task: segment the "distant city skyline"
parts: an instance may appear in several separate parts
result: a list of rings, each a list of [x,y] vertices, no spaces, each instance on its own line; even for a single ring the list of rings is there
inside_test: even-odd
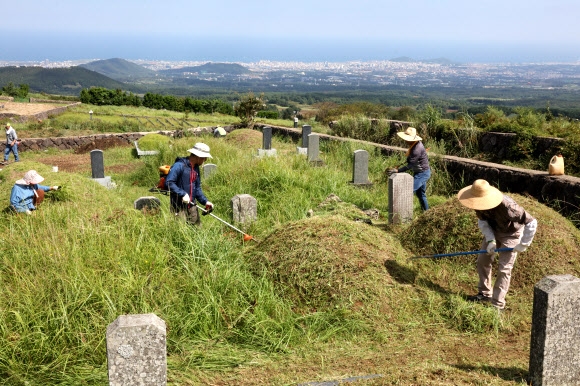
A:
[[[220,61],[247,62],[261,60],[306,61],[385,60],[403,56],[419,60],[443,57],[458,62],[572,62],[580,60],[580,24],[576,19],[580,11],[580,2],[571,0],[488,0],[483,2],[415,0],[401,1],[379,0],[296,0],[290,3],[254,1],[193,2],[186,0],[172,0],[165,2],[150,0],[102,0],[95,2],[30,0],[23,2],[3,2],[2,9],[4,17],[0,27],[0,34],[4,37],[0,51],[0,61],[102,59],[117,57],[127,59]]]

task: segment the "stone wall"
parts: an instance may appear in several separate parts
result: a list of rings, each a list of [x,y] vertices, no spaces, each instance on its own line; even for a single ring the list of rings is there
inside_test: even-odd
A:
[[[188,135],[199,135],[205,133],[213,133],[214,127],[204,127],[202,128],[193,128],[185,130],[169,131],[140,132],[128,133],[104,134],[89,135],[85,136],[65,137],[33,138],[28,138],[22,139],[18,148],[19,152],[23,152],[31,150],[43,150],[49,148],[57,148],[61,150],[73,150],[100,139],[105,139],[113,137],[120,139],[130,144],[147,134],[155,133],[175,137],[182,137],[186,131]],[[225,126],[226,131],[231,131],[233,127]]]

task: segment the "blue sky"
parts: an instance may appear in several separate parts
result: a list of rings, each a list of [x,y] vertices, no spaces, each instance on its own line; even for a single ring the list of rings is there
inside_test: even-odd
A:
[[[181,39],[230,38],[294,39],[304,41],[315,39],[346,39],[375,41],[420,41],[425,44],[434,43],[473,43],[522,45],[544,47],[556,45],[580,59],[580,1],[576,0],[367,0],[295,0],[288,2],[273,1],[191,0],[99,0],[95,1],[75,0],[33,0],[17,1],[1,0],[2,20],[0,31],[4,39],[15,39],[22,48],[34,37],[69,35],[70,39],[123,37],[136,39],[154,36],[166,38],[177,37]],[[0,60],[15,53],[5,54],[0,46]]]

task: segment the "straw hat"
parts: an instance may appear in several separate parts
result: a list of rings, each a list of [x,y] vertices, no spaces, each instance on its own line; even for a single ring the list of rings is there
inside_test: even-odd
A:
[[[188,150],[188,152],[192,153],[192,154],[202,158],[213,158],[210,154],[210,150],[209,146],[203,143],[196,143],[194,147]]]
[[[16,181],[15,183],[21,185],[31,185],[38,184],[43,181],[44,181],[44,178],[38,174],[35,170],[30,170],[24,174],[23,178]]]
[[[488,210],[497,207],[502,201],[504,196],[502,192],[489,184],[486,180],[478,179],[473,184],[462,189],[458,192],[457,197],[461,204],[469,208],[477,210]]]
[[[408,127],[404,132],[398,132],[397,135],[401,138],[406,141],[412,142],[417,141],[421,141],[422,139],[421,137],[417,135],[417,133],[416,128],[412,127]]]

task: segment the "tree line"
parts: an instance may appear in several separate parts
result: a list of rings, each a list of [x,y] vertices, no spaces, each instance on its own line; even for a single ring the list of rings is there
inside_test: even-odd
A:
[[[81,90],[80,99],[82,103],[97,105],[107,105],[144,107],[161,110],[163,109],[172,111],[194,113],[219,113],[229,115],[234,115],[234,106],[228,102],[218,99],[196,99],[189,97],[178,97],[171,95],[163,95],[148,92],[142,97],[131,92],[124,91],[120,89],[113,90],[101,87],[93,87],[93,88]]]

